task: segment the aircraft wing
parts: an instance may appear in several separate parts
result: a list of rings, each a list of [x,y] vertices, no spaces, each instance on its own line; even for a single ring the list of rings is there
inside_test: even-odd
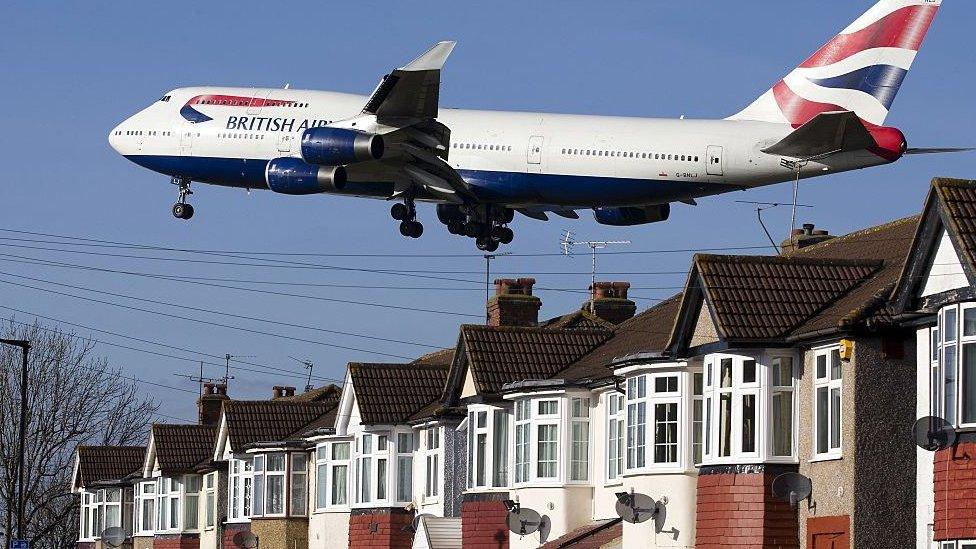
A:
[[[826,156],[835,153],[866,149],[877,145],[875,140],[861,121],[857,114],[851,111],[822,112],[777,143],[761,151],[766,153],[796,158],[807,159]]]
[[[370,97],[363,110],[363,114],[374,114],[380,123],[400,119],[432,119],[437,117],[438,111],[440,76],[441,69],[455,46],[455,41],[441,41],[406,65],[396,69],[383,78]]]

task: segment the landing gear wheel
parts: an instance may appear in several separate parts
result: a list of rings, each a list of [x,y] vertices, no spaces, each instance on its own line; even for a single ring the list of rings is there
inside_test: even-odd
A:
[[[193,217],[194,211],[193,207],[189,204],[185,203],[177,203],[173,205],[172,212],[174,216],[179,219],[187,220]]]
[[[491,235],[493,239],[505,245],[509,244],[513,241],[514,237],[514,232],[510,228],[504,227],[496,227],[492,229]]]
[[[399,229],[401,234],[406,237],[415,238],[419,238],[423,233],[423,225],[419,222],[410,220],[401,222]]]
[[[451,221],[447,226],[449,233],[455,235],[463,235],[465,230],[465,225],[461,222]]]
[[[490,238],[482,237],[478,237],[476,240],[476,245],[478,249],[482,251],[493,252],[497,250],[499,246],[498,242]]]
[[[464,225],[464,235],[468,237],[474,238],[479,237],[483,232],[484,227],[483,224],[475,222],[469,222]]]
[[[410,208],[402,203],[395,203],[391,208],[391,215],[395,220],[400,221],[406,221],[410,219]]]

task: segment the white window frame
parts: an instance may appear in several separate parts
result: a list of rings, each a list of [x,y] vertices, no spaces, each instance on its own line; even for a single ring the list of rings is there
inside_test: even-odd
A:
[[[644,469],[648,463],[647,451],[648,443],[647,433],[648,415],[648,396],[650,392],[648,374],[635,375],[626,379],[626,405],[626,432],[625,471],[638,471]],[[644,417],[641,423],[640,417]]]
[[[395,475],[391,473],[391,452],[394,444],[390,441],[388,432],[377,432],[361,432],[356,438],[355,471],[355,502],[359,505],[368,507],[388,505],[391,500],[391,488],[396,488],[392,483]],[[381,468],[385,466],[385,486],[379,487],[379,479]],[[365,496],[363,489],[365,479]]]
[[[531,444],[532,462],[531,472],[533,477],[537,482],[546,483],[558,483],[560,479],[560,470],[562,445],[560,440],[561,432],[561,409],[562,399],[557,397],[532,399],[532,432],[534,444]],[[540,433],[541,427],[555,427],[555,439],[546,443],[555,444],[553,466],[553,475],[549,476],[540,475],[542,463],[539,458],[539,449],[541,441]],[[554,404],[554,411],[550,413],[548,409]],[[545,414],[542,409],[543,404],[547,409]]]
[[[704,451],[704,442],[705,438],[704,425],[704,397],[705,393],[704,376],[704,372],[700,370],[694,370],[690,372],[691,379],[692,399],[691,413],[692,411],[691,424],[691,461],[694,466],[703,462],[705,456]]]
[[[229,460],[228,471],[227,523],[248,523],[253,510],[253,455],[240,458],[234,457]]]
[[[590,419],[592,414],[591,407],[591,400],[590,396],[574,395],[569,395],[568,400],[569,427],[568,432],[569,438],[567,480],[569,484],[588,484],[591,478],[592,432]],[[577,474],[577,468],[580,464],[582,468],[582,475]],[[577,436],[578,432],[582,436]]]
[[[514,419],[515,429],[515,451],[513,452],[514,470],[513,480],[515,485],[523,485],[531,482],[533,477],[532,464],[532,410],[532,400],[528,398],[516,400],[514,405],[515,409]]]
[[[976,394],[970,395],[964,394],[967,386],[965,365],[966,349],[976,348],[976,331],[968,336],[965,331],[965,319],[967,311],[976,313],[976,303],[962,303],[944,307],[939,311],[937,327],[933,328],[930,341],[937,342],[937,348],[933,350],[932,373],[933,386],[932,397],[932,415],[941,417],[957,428],[976,428],[976,413],[967,423],[964,408],[967,398],[976,399]],[[955,314],[955,322],[953,327],[954,337],[950,340],[949,335],[950,331],[946,319],[949,313]],[[950,373],[953,381],[953,395],[950,399],[946,389]],[[950,348],[954,354],[953,364],[947,364]]]
[[[251,517],[303,517],[308,516],[308,455],[304,452],[299,452],[287,450],[274,450],[253,454],[253,469],[251,487]],[[269,478],[280,479],[281,489],[281,512],[269,513],[268,508],[271,492]],[[300,482],[304,491],[304,508],[302,513],[297,513],[292,508],[294,494],[293,489],[296,482]],[[269,470],[272,456],[276,460],[280,457],[283,465],[281,469]],[[296,457],[305,464],[301,471],[294,470],[294,464]]]
[[[290,452],[287,457],[287,464],[286,509],[287,515],[291,517],[305,517],[309,515],[309,455],[303,452]]]
[[[421,458],[424,464],[424,486],[422,492],[422,500],[424,504],[436,503],[440,501],[442,477],[441,472],[442,461],[441,442],[441,428],[438,424],[421,430]]]
[[[133,488],[134,498],[134,515],[133,519],[134,531],[134,535],[139,536],[150,536],[154,535],[156,527],[156,482],[151,481],[136,483]],[[147,529],[144,519],[147,506],[148,507],[150,522]]]
[[[315,449],[315,465],[316,476],[314,506],[315,512],[336,511],[343,512],[348,511],[351,498],[354,488],[350,480],[354,481],[352,469],[353,457],[352,446],[356,443],[352,440],[333,440],[318,443]],[[344,481],[345,490],[336,491],[336,480],[341,471]],[[325,505],[320,505],[324,499]]]
[[[656,468],[671,468],[680,467],[683,462],[683,447],[684,439],[683,432],[685,425],[683,421],[683,404],[682,400],[683,386],[683,377],[680,372],[649,373],[648,394],[648,420],[646,428],[648,432],[646,438],[648,442],[647,462],[649,467]],[[658,441],[657,432],[657,425],[659,418],[657,417],[658,405],[666,406],[673,405],[675,409],[674,423],[675,441]],[[664,445],[673,446],[675,452],[674,461],[657,461],[657,448]],[[657,392],[657,380],[675,379],[675,391],[668,391],[666,386],[663,392]]]
[[[183,515],[181,529],[188,532],[196,532],[200,531],[200,509],[199,505],[200,499],[200,493],[202,489],[202,477],[199,475],[185,475],[181,480],[182,499],[181,506]]]
[[[790,354],[771,354],[768,360],[769,398],[767,405],[768,413],[763,416],[768,425],[767,430],[768,449],[767,454],[772,459],[793,459],[797,454],[797,449],[798,385],[798,361],[796,357]],[[775,396],[789,394],[791,398],[790,437],[790,455],[775,455],[776,437],[777,433],[773,419]],[[791,365],[791,385],[776,385],[775,372],[777,360],[781,365],[783,360],[789,360]]]
[[[509,446],[511,442],[511,414],[504,408],[498,406],[480,405],[470,405],[468,409],[468,423],[467,430],[469,471],[467,477],[467,489],[472,490],[484,491],[507,488],[511,480],[509,476]],[[483,453],[478,447],[479,439],[484,441]],[[479,422],[483,417],[484,423]]]
[[[215,471],[204,475],[204,503],[205,507],[204,516],[204,528],[209,531],[216,527],[217,518],[217,485],[219,481],[219,473]]]
[[[831,459],[838,459],[843,457],[843,420],[844,416],[843,361],[840,357],[840,347],[835,345],[814,349],[813,368],[812,414],[812,451],[814,460]],[[826,426],[827,448],[825,452],[820,450],[819,438],[820,428],[818,396],[821,389],[827,392]],[[833,407],[833,397],[836,390],[839,394],[838,416],[836,419]],[[836,358],[840,374],[834,379],[832,363]],[[825,375],[821,378],[819,370],[819,364],[822,357],[825,362]],[[834,446],[835,434],[838,445]],[[833,428],[835,424],[837,427],[836,434]]]
[[[394,501],[401,503],[411,503],[414,499],[414,454],[416,450],[416,444],[415,433],[411,431],[396,431],[395,436],[395,460],[393,470],[397,479],[393,482],[394,495]],[[407,473],[408,477],[405,484],[401,477],[404,469]],[[401,489],[406,489],[405,495]],[[405,463],[405,467],[400,466]]]
[[[187,507],[186,503],[188,498],[199,497],[199,491],[191,493],[186,493],[187,478],[194,482],[198,475],[183,475],[175,477],[160,476],[156,478],[156,532],[168,533],[199,532],[199,523],[193,528],[186,528],[185,514]]]
[[[611,391],[604,394],[604,405],[607,417],[606,432],[606,449],[605,453],[607,466],[605,470],[606,474],[606,484],[622,484],[626,450],[625,444],[626,436],[626,396],[616,391]]]

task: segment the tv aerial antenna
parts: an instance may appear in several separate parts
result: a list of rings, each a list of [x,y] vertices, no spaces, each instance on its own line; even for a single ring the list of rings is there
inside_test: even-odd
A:
[[[301,359],[291,356],[288,357],[303,365],[308,371],[307,382],[305,388],[305,392],[311,391],[313,388],[311,381],[314,364],[310,359]]]
[[[200,361],[200,368],[199,375],[195,376],[190,374],[184,374],[174,373],[175,376],[185,378],[191,381],[199,384],[200,395],[203,396],[203,387],[205,383],[215,383],[221,380],[203,376],[204,361]]]
[[[774,478],[771,487],[772,493],[780,499],[788,501],[792,507],[796,507],[800,501],[807,499],[812,493],[812,482],[810,478],[799,473],[791,472],[781,474]]]
[[[585,246],[590,248],[591,258],[591,282],[590,289],[591,293],[590,306],[590,311],[592,314],[594,307],[594,300],[597,268],[597,259],[598,251],[612,246],[621,245],[628,245],[632,243],[630,240],[608,241],[580,241],[576,240],[572,231],[566,229],[563,233],[560,243],[563,255],[569,257],[573,255],[572,251],[574,246]]]
[[[661,501],[656,501],[648,495],[631,492],[616,492],[617,501],[615,505],[615,510],[620,517],[626,522],[634,524],[639,524],[656,517],[661,513],[662,509],[668,502],[667,497],[662,497]]]
[[[751,205],[756,206],[757,219],[764,232],[777,254],[781,254],[780,248],[776,243],[764,222],[762,216],[763,211],[783,206],[791,206],[793,209],[793,221],[791,222],[790,239],[791,245],[793,245],[793,233],[795,225],[795,214],[796,208],[814,208],[812,205],[789,203],[765,202],[739,200],[735,200],[736,203]]]
[[[228,385],[228,381],[235,378],[229,374],[231,361],[234,359],[245,358],[255,358],[255,355],[234,355],[227,353],[229,354],[225,354],[225,374],[221,381],[223,382],[225,386]]]
[[[100,536],[103,543],[106,546],[113,549],[121,547],[125,541],[126,537],[126,533],[124,529],[120,527],[109,527],[102,531]]]
[[[917,419],[913,425],[912,430],[913,435],[916,445],[925,450],[933,452],[945,449],[954,445],[958,438],[958,434],[953,426],[943,418],[935,416],[928,416]]]

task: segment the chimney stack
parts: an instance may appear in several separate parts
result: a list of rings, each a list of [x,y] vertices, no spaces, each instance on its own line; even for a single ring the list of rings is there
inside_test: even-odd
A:
[[[637,307],[633,301],[628,299],[628,292],[631,285],[627,282],[597,282],[590,288],[592,299],[584,304],[582,309],[587,310],[604,320],[615,324],[619,324],[631,318],[635,315]]]
[[[541,307],[541,300],[531,293],[536,280],[532,278],[521,278],[517,279],[495,279],[496,294],[487,303],[488,326],[519,326],[523,327],[534,326],[538,325],[538,314]]]
[[[274,386],[272,399],[276,400],[281,398],[292,397],[295,395],[296,388],[291,386]]]
[[[221,411],[223,402],[230,399],[227,395],[227,389],[225,384],[206,383],[204,386],[204,391],[198,401],[198,421],[200,425],[217,425],[220,420]]]
[[[811,223],[803,224],[802,228],[794,229],[790,238],[784,240],[781,244],[782,253],[789,253],[796,249],[800,249],[833,239],[834,237],[825,230],[819,229],[815,229],[815,225]]]

